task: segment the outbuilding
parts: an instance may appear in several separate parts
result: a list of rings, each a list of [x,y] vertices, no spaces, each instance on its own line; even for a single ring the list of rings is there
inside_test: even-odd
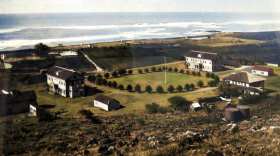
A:
[[[274,70],[271,68],[269,68],[261,66],[254,66],[252,69],[252,74],[256,75],[267,76],[273,76],[274,74]]]
[[[115,110],[120,108],[120,102],[114,99],[100,94],[100,95],[97,96],[94,100],[94,107],[97,107],[107,111],[110,111]]]
[[[191,110],[193,111],[197,111],[201,109],[202,108],[200,104],[198,103],[193,103],[190,107]]]

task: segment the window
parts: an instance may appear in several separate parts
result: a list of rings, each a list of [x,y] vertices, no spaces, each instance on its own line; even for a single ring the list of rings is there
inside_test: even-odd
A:
[[[264,74],[264,72],[261,72],[261,74]]]
[[[253,73],[256,73],[255,69],[254,71],[253,69]]]

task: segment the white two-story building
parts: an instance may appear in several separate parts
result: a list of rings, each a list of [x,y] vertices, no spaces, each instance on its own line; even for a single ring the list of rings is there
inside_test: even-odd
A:
[[[85,92],[84,89],[84,77],[78,73],[71,69],[68,69],[57,66],[52,66],[46,74],[47,76],[47,83],[49,87],[49,91],[53,92],[57,94],[60,94],[61,96],[74,98],[75,97],[84,96]]]
[[[213,53],[197,51],[191,51],[191,52],[187,54],[186,59],[186,64],[189,69],[200,71],[206,71],[211,72],[223,70],[222,63],[222,59],[217,53]]]

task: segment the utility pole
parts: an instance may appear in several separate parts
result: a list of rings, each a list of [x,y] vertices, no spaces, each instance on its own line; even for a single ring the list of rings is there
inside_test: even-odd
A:
[[[165,82],[163,83],[166,83],[166,57],[164,57],[165,61]]]

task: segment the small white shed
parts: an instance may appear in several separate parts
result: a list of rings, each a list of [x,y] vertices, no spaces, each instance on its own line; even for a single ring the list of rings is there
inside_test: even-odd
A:
[[[202,108],[200,104],[198,103],[193,103],[190,107],[191,110],[196,111],[200,110]]]

